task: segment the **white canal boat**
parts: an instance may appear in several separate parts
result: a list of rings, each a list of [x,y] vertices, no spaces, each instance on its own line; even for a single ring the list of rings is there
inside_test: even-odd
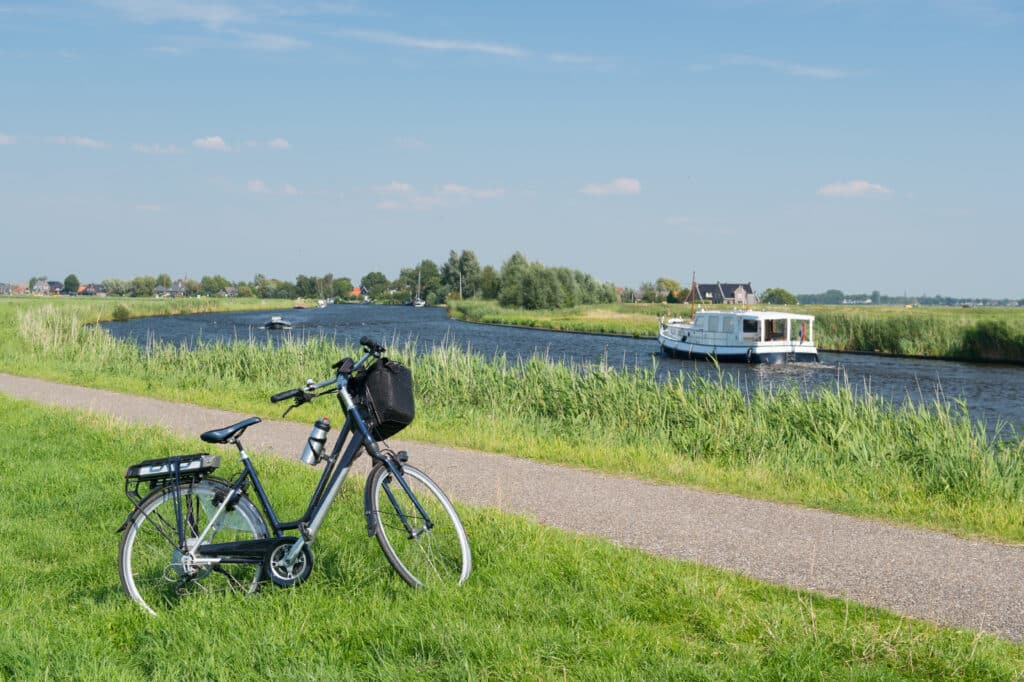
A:
[[[813,333],[814,316],[770,311],[738,310],[697,310],[692,319],[684,318],[659,319],[659,343],[663,353],[679,357],[714,359],[721,362],[769,363],[798,362],[814,362],[818,360]]]

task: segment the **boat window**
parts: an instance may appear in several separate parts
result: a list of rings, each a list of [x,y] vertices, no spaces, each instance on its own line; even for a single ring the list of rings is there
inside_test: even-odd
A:
[[[734,333],[735,329],[735,318],[731,317],[726,317],[722,319],[722,331],[728,333]]]
[[[712,332],[718,332],[720,329],[720,316],[709,316],[708,320],[707,331]]]
[[[758,329],[756,319],[743,319],[743,332],[746,334],[756,334]]]

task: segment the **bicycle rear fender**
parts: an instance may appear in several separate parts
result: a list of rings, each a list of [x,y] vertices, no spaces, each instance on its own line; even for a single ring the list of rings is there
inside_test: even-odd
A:
[[[134,508],[129,511],[124,521],[114,532],[116,534],[124,532],[131,524],[137,516],[141,515],[141,508],[147,499],[161,492],[170,485],[174,484],[169,480],[166,484],[153,487],[143,499],[137,502],[133,501]],[[207,476],[204,480],[222,484],[226,487],[231,488],[232,482],[219,477]]]

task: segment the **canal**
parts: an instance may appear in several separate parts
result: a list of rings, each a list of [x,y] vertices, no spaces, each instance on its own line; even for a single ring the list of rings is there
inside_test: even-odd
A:
[[[786,365],[716,365],[708,362],[662,357],[656,340],[481,325],[450,320],[442,308],[370,305],[334,305],[322,308],[216,313],[145,318],[103,324],[116,338],[129,339],[143,346],[155,340],[176,344],[235,342],[277,343],[284,339],[323,337],[353,347],[364,334],[397,348],[413,344],[418,351],[424,351],[445,343],[487,356],[504,355],[512,360],[539,354],[556,361],[575,364],[605,363],[620,369],[649,368],[660,378],[679,374],[717,378],[720,372],[745,390],[796,386],[807,392],[841,383],[858,393],[866,391],[894,402],[911,401],[917,404],[963,401],[973,418],[982,420],[992,434],[1003,424],[1011,425],[1019,434],[1024,423],[1024,367],[824,352],[820,354],[821,362]],[[272,313],[282,315],[294,325],[290,331],[270,331],[262,328]]]

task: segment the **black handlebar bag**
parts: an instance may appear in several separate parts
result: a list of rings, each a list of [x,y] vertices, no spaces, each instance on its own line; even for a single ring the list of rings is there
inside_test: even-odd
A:
[[[354,399],[361,408],[362,413],[375,440],[384,440],[397,433],[413,422],[415,412],[412,376],[411,371],[401,363],[382,357],[367,370],[350,380],[350,391]]]

